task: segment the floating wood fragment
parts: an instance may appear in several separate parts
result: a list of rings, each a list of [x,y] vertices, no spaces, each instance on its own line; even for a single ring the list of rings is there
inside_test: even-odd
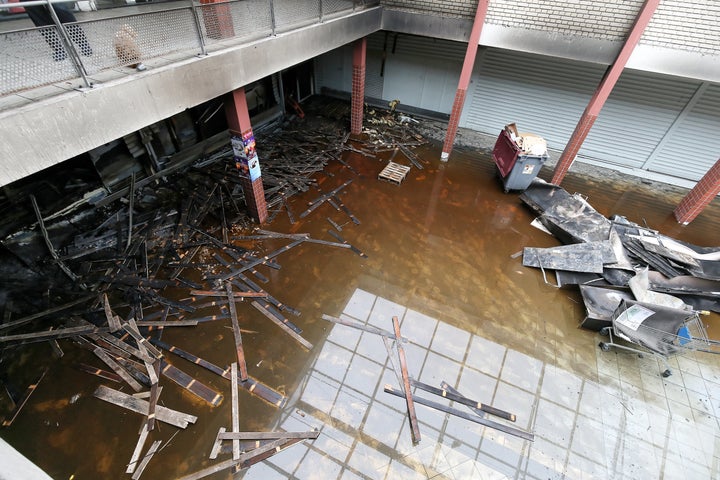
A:
[[[223,399],[223,395],[200,382],[186,373],[170,364],[165,360],[161,360],[161,373],[168,378],[189,392],[213,406],[217,406],[221,404]]]
[[[130,474],[134,473],[138,463],[139,458],[148,436],[149,432],[145,424],[141,430],[141,431],[137,442],[129,463],[128,464],[126,469],[126,473]]]
[[[324,314],[320,317],[324,320],[334,323],[354,328],[371,333],[394,339],[396,338],[395,333],[367,324],[363,324],[359,322],[347,319],[344,319]],[[401,340],[406,343],[408,340],[404,336]]]
[[[103,293],[103,302],[104,310],[108,324],[111,332],[115,332],[121,329],[121,324],[119,318],[112,312],[107,295],[107,294]]]
[[[237,363],[233,362],[231,365],[231,385],[232,403],[231,414],[232,432],[239,432],[239,412],[238,389],[238,372]],[[240,444],[239,439],[232,439],[232,457],[234,460],[238,460],[240,455]]]
[[[248,377],[247,368],[239,323],[236,308],[231,282],[226,282],[226,291],[227,295],[232,327],[234,336],[238,367],[239,365],[240,378],[242,381],[246,381]],[[234,375],[232,380],[235,380]]]
[[[353,252],[364,258],[369,258],[366,254],[356,247],[347,242],[340,234],[332,230],[327,230],[328,233],[339,241],[343,244],[347,245]]]
[[[149,409],[149,402],[101,385],[96,390],[93,395],[97,398],[124,408],[131,411],[147,416]],[[165,423],[184,429],[190,424],[194,424],[197,420],[196,416],[176,411],[163,406],[158,405],[156,409],[156,419]]]
[[[147,339],[142,336],[139,331],[134,319],[130,319],[127,323],[122,324],[123,329],[140,345],[147,349],[148,354],[155,358],[162,358],[162,352],[158,350],[149,343]]]
[[[201,319],[190,319],[188,320],[180,320],[158,321],[137,321],[136,323],[138,327],[156,327],[154,328],[163,327],[183,327],[196,326],[201,323]]]
[[[13,328],[30,322],[34,320],[60,312],[86,302],[97,297],[95,293],[91,295],[86,295],[75,300],[49,309],[12,321],[0,324],[0,331],[3,330]]]
[[[222,275],[209,277],[207,279],[216,279],[224,281],[232,278],[239,273],[242,273],[256,266],[264,263],[276,256],[304,242],[306,239],[300,239],[292,242],[271,253],[244,266],[238,269]]]
[[[121,377],[115,373],[104,370],[83,363],[79,363],[75,365],[78,369],[82,371],[96,376],[101,378],[119,383],[123,381]]]
[[[266,293],[239,291],[232,292],[232,297],[237,298],[243,298],[247,297],[258,298],[263,298],[267,297],[267,293]],[[225,292],[218,291],[196,290],[191,290],[191,295],[202,296],[213,296],[211,297],[220,296],[225,296],[229,295]]]
[[[154,455],[158,450],[162,442],[160,440],[156,440],[151,446],[145,456],[144,456],[137,469],[132,476],[132,480],[138,480],[144,471],[147,465]]]
[[[400,363],[401,374],[403,381],[404,396],[406,402],[413,443],[416,444],[420,442],[421,438],[412,395],[410,387],[410,382],[407,368],[405,352],[401,344],[402,337],[397,316],[393,316],[392,319],[395,335],[396,343],[396,347]]]
[[[264,440],[287,439],[316,439],[319,435],[319,431],[315,430],[300,432],[271,431],[251,432],[228,432],[224,429],[221,429],[217,436],[218,439],[223,440]]]
[[[512,427],[496,422],[479,417],[480,416],[470,414],[415,395],[411,395],[414,402],[430,407],[435,409],[497,430],[521,438],[534,442],[534,434]],[[384,391],[404,399],[406,395],[395,389],[390,385],[385,385]]]
[[[360,225],[361,222],[354,215],[345,205],[340,198],[333,194],[332,199],[338,203],[338,205],[339,209],[343,211],[351,220],[354,224],[359,225]]]
[[[0,343],[18,341],[25,341],[30,340],[34,342],[44,341],[52,339],[66,338],[91,333],[96,333],[105,331],[109,331],[109,329],[96,327],[92,325],[83,326],[70,327],[23,334],[0,336]]]
[[[255,459],[265,454],[271,453],[263,457],[263,459],[280,452],[287,446],[297,443],[300,439],[293,439],[289,440],[283,439],[279,439],[245,453],[240,455],[237,460],[232,459],[221,462],[215,465],[186,476],[181,477],[179,480],[199,480],[215,473],[233,468],[237,466],[241,468],[246,468],[257,461]]]
[[[309,350],[313,348],[313,345],[305,339],[296,331],[297,327],[286,318],[276,316],[271,306],[267,304],[263,305],[256,300],[250,304],[254,307],[294,339],[304,347]]]
[[[127,383],[134,391],[138,392],[143,389],[142,385],[114,360],[102,349],[100,347],[96,347],[92,352],[99,358]]]
[[[30,384],[26,390],[23,395],[17,402],[14,408],[10,413],[3,421],[2,426],[5,427],[11,426],[20,413],[32,394],[36,389],[40,382],[42,380],[49,370],[49,368],[46,368],[33,383]]]
[[[286,404],[287,400],[285,396],[254,378],[249,376],[247,381],[240,382],[239,386],[274,406],[281,408]],[[180,357],[204,368],[228,380],[232,379],[229,369],[224,369],[177,347],[169,345],[156,339],[150,340],[156,345]]]
[[[438,388],[415,380],[411,380],[411,385],[427,392],[446,398],[450,400],[499,417],[510,421],[515,422],[516,416],[513,414],[465,397],[446,388]]]

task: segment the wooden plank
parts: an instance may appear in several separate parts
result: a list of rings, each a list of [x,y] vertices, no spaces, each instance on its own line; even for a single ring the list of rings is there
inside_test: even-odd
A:
[[[253,377],[249,376],[247,381],[240,382],[239,386],[243,388],[252,394],[257,396],[270,404],[279,408],[284,407],[287,402],[287,397],[274,390]],[[206,369],[228,380],[231,380],[230,369],[224,369],[177,347],[166,344],[158,340],[153,339],[152,342],[160,347],[174,354]]]
[[[232,468],[236,466],[242,466],[244,462],[252,460],[253,458],[268,452],[275,451],[275,453],[279,452],[287,442],[285,439],[280,439],[240,455],[238,459],[230,459],[199,471],[182,477],[177,480],[198,480],[218,472]]]
[[[267,301],[263,299],[258,299],[254,301],[262,307],[269,313],[288,327],[298,334],[302,334],[302,329],[296,325],[291,321],[284,316],[280,311],[275,308]]]
[[[119,383],[123,381],[121,377],[115,373],[107,371],[82,363],[79,363],[75,365],[78,369],[82,371],[99,377],[105,379]]]
[[[324,314],[323,314],[321,319],[334,323],[358,329],[367,332],[394,339],[396,338],[395,333],[370,325],[361,323],[347,319],[343,319]],[[402,338],[402,342],[407,342],[407,338]]]
[[[411,428],[412,441],[415,445],[420,442],[421,438],[411,390],[404,349],[401,344],[401,333],[399,323],[397,316],[393,316],[392,320],[394,328],[396,340],[396,346],[400,363],[401,374],[403,381],[402,385],[404,389],[404,396],[406,400],[408,415]]]
[[[304,347],[309,350],[313,348],[313,345],[291,328],[288,326],[289,320],[285,319],[280,319],[271,313],[270,313],[268,309],[264,307],[256,301],[252,301],[252,305],[259,311],[274,323]]]
[[[210,459],[216,459],[221,450],[222,445],[222,441],[220,437],[221,434],[226,432],[226,427],[220,427],[214,443],[209,456]]]
[[[206,277],[209,279],[218,279],[224,281],[232,278],[239,273],[242,273],[258,265],[265,263],[272,258],[304,242],[306,239],[298,239],[281,248],[238,269],[218,276]]]
[[[5,427],[12,425],[12,424],[18,416],[30,397],[49,370],[47,367],[39,376],[36,381],[29,385],[23,395],[18,401],[15,405],[13,410],[3,421],[2,426]]]
[[[143,361],[150,362],[156,360],[146,352],[145,353],[112,335],[108,333],[103,334],[95,335],[87,335],[90,339],[96,340],[101,339],[118,348]]]
[[[73,301],[21,318],[17,320],[0,324],[0,330],[8,329],[31,322],[31,321],[63,311],[92,299],[96,298],[96,294],[86,295]]]
[[[193,320],[180,320],[158,321],[137,321],[136,323],[138,327],[149,327],[154,328],[163,327],[161,328],[170,327],[179,327],[198,326],[199,320],[191,319]]]
[[[160,440],[156,440],[151,446],[146,454],[143,458],[140,464],[135,472],[132,476],[132,480],[138,480],[142,474],[147,465],[154,455],[158,450],[162,442]]]
[[[103,302],[104,310],[108,324],[111,332],[115,332],[121,329],[121,325],[117,316],[113,313],[109,303],[109,301],[106,293],[103,293]]]
[[[263,440],[286,439],[316,439],[319,435],[319,431],[315,430],[302,432],[267,431],[259,432],[228,432],[224,431],[219,432],[217,437],[221,440]]]
[[[351,220],[354,224],[359,225],[361,224],[360,220],[356,217],[354,215],[348,208],[340,198],[336,196],[333,196],[332,199],[336,201],[338,203],[339,209],[343,211]]]
[[[91,333],[95,333],[109,330],[106,328],[100,328],[90,325],[84,326],[70,327],[64,328],[31,333],[23,334],[0,336],[0,343],[6,342],[27,340],[40,341],[77,336]]]
[[[148,340],[141,335],[137,326],[134,319],[132,318],[127,322],[122,325],[123,329],[140,345],[147,349],[148,354],[155,358],[162,358],[162,352],[157,349],[148,342]]]
[[[233,362],[231,365],[231,373],[232,407],[231,416],[232,432],[239,432],[239,416],[238,393],[238,372],[237,363]],[[233,453],[232,457],[234,460],[238,460],[240,455],[240,443],[238,439],[233,439],[232,443],[233,449]]]
[[[279,301],[269,294],[265,300],[270,303],[271,303],[281,311],[288,311],[294,315],[299,316],[301,312]],[[255,291],[260,292],[267,293],[264,289],[244,275],[242,274],[237,275],[238,280],[244,283],[249,287]]]
[[[97,346],[92,352],[107,365],[125,381],[134,391],[138,392],[142,390],[143,388],[131,375],[114,360],[110,356],[106,354],[104,350]]]
[[[348,242],[338,233],[333,230],[327,230],[328,233],[339,241],[343,244],[348,246],[353,252],[364,258],[368,258],[368,255],[363,252],[359,249]]]
[[[213,406],[217,406],[221,404],[223,399],[223,395],[200,382],[181,370],[175,367],[163,359],[161,362],[161,373],[168,378],[185,389],[189,392]]]
[[[146,425],[147,430],[150,431],[154,430],[156,415],[157,403],[162,389],[159,385],[157,377],[159,374],[160,362],[158,359],[154,364],[150,366],[149,370],[153,370],[155,379],[151,386],[149,401],[148,417]]]
[[[149,402],[110,388],[102,385],[96,389],[93,395],[98,398],[131,411],[147,416],[149,409]],[[163,406],[158,405],[156,409],[156,420],[184,429],[190,424],[194,424],[197,420],[196,416],[176,411]]]
[[[242,341],[242,336],[240,330],[233,291],[231,282],[226,282],[226,289],[231,320],[235,343],[237,360],[240,374],[240,378],[242,381],[246,381],[248,377],[247,367],[244,352]]]
[[[135,471],[141,453],[148,436],[149,432],[145,425],[142,429],[137,442],[129,463],[128,464],[126,469],[126,473],[131,474]]]
[[[439,388],[417,381],[411,379],[411,385],[420,389],[433,394],[476,409],[483,411],[510,421],[515,422],[516,416],[510,413],[482,403],[474,400],[469,399],[463,396],[452,392],[444,388]]]
[[[410,395],[415,402],[435,409],[497,430],[506,433],[534,442],[534,434],[512,427],[479,417],[429,400],[414,395]],[[384,391],[393,395],[404,398],[404,394],[396,390],[390,385],[385,385]]]
[[[242,291],[238,292],[232,292],[232,298],[243,298],[247,297],[258,298],[263,298],[267,297],[267,293],[251,292]],[[202,296],[224,296],[228,295],[227,292],[214,291],[200,290],[191,290],[190,293],[191,295]]]
[[[460,392],[453,388],[450,384],[445,381],[441,381],[441,387],[446,390],[452,393],[454,393],[461,396]],[[481,410],[477,408],[473,407],[468,408],[481,418],[486,418],[487,415]]]

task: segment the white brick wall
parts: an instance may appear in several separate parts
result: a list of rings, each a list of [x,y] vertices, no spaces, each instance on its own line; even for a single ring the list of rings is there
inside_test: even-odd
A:
[[[490,0],[486,23],[509,27],[545,31],[559,34],[574,35],[612,41],[621,41],[625,39],[642,5],[645,0]],[[720,23],[720,0],[662,0],[641,41],[642,44],[653,45],[720,56],[720,35],[717,30]],[[477,0],[381,0],[382,5],[386,8],[440,16],[473,19],[477,5]]]

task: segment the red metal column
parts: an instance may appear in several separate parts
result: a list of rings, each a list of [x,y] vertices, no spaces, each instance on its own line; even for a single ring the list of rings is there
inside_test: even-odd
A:
[[[452,150],[466,96],[479,44],[479,40],[489,4],[489,0],[479,0],[473,25],[471,31],[462,70],[451,113],[441,156],[441,161],[447,161]]]
[[[565,176],[606,101],[615,85],[640,38],[644,32],[659,4],[660,0],[646,0],[640,11],[630,32],[617,58],[608,69],[581,117],[556,166],[553,174],[552,183],[559,185]]]
[[[229,128],[235,161],[239,172],[246,203],[252,217],[261,224],[267,220],[268,215],[258,156],[255,149],[255,141],[250,120],[244,88],[239,88],[227,95],[225,103],[225,111]]]
[[[715,164],[703,177],[678,205],[674,211],[674,214],[678,222],[686,225],[696,218],[699,213],[720,193],[720,159]]]
[[[366,47],[367,43],[365,37],[355,43],[353,54],[352,87],[351,110],[351,134],[359,134],[362,132],[364,99],[366,64]]]

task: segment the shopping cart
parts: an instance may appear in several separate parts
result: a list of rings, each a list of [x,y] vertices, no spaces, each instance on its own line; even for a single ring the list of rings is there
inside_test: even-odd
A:
[[[661,359],[666,368],[661,375],[666,378],[672,374],[668,361],[669,356],[682,354],[692,351],[720,354],[720,342],[709,339],[697,311],[678,309],[623,299],[611,317],[612,326],[603,328],[600,333],[609,337],[609,342],[599,342],[599,346],[604,352],[614,348],[641,354],[649,353]],[[614,336],[645,349],[641,350],[628,345],[615,343]]]

